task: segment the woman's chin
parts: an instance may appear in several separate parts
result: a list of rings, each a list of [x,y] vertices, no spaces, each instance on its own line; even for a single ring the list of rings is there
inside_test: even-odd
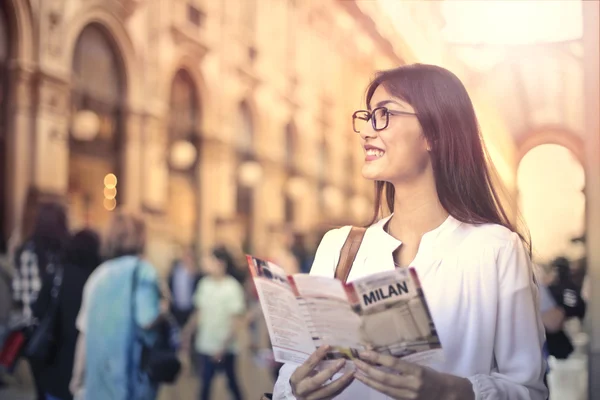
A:
[[[382,174],[377,169],[370,165],[364,165],[362,169],[362,175],[365,179],[374,181],[383,180],[384,180]]]

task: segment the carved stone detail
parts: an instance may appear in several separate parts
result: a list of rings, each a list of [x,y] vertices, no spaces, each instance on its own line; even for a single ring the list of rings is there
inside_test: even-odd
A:
[[[69,87],[66,82],[51,76],[39,73],[36,80],[38,107],[39,110],[57,115],[65,116],[69,114],[69,102],[70,96]]]
[[[40,38],[40,48],[43,55],[49,58],[59,60],[64,48],[64,26],[63,22],[64,8],[64,0],[48,0],[41,3]]]

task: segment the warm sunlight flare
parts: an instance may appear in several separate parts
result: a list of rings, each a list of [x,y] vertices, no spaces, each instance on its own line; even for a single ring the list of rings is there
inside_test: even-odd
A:
[[[517,180],[518,180],[520,208],[531,235],[534,246],[534,254],[538,261],[544,262],[558,256],[564,255],[576,259],[583,255],[581,246],[571,244],[571,239],[581,236],[584,230],[585,198],[583,191],[585,180],[583,167],[570,151],[564,147],[553,144],[544,144],[534,148],[525,155],[519,164]]]
[[[582,10],[580,1],[444,1],[441,6],[446,23],[443,33],[446,40],[453,43],[478,44],[518,45],[568,41],[578,39],[582,36]]]

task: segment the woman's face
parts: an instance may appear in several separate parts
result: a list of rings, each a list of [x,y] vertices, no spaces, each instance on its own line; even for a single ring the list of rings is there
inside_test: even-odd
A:
[[[360,134],[365,155],[365,162],[362,169],[362,174],[366,179],[384,181],[395,183],[411,181],[420,176],[431,167],[427,143],[416,115],[389,115],[388,127],[380,131],[375,131],[370,122],[365,124]],[[391,111],[397,111],[415,113],[413,107],[404,101],[393,96],[380,84],[375,91],[370,103],[371,110],[382,106]]]

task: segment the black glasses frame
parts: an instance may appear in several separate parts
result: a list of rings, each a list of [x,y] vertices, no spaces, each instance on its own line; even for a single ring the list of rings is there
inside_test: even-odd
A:
[[[413,116],[418,114],[415,113],[395,110],[390,110],[386,107],[377,107],[371,111],[367,110],[359,110],[355,111],[352,115],[352,122],[353,130],[356,134],[361,132],[356,127],[356,119],[359,119],[363,121],[371,121],[372,128],[376,131],[381,131],[387,128],[389,124],[389,115],[409,115]],[[373,117],[379,110],[382,110],[385,117],[385,123],[383,127],[377,129],[376,121]],[[358,116],[362,113],[364,117]]]

